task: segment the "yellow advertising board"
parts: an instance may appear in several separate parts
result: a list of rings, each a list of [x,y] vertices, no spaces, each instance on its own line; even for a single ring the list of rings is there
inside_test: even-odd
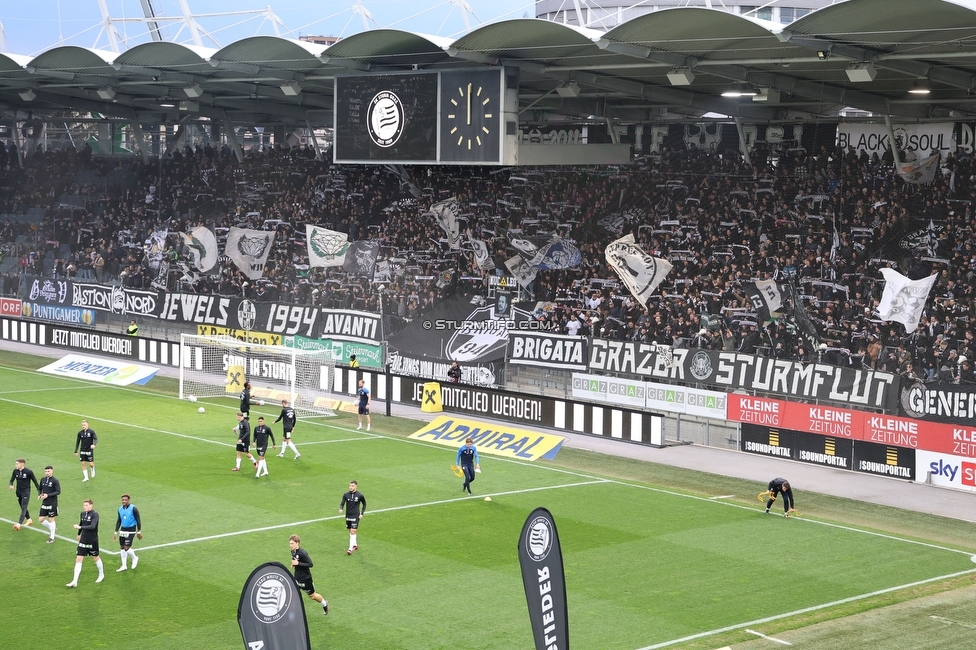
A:
[[[273,345],[278,346],[283,345],[283,339],[282,335],[224,327],[207,325],[197,325],[197,333],[201,336],[228,336],[246,342],[264,345]]]
[[[456,449],[461,446],[468,437],[472,438],[480,454],[489,454],[518,459],[535,461],[540,458],[554,459],[565,439],[561,436],[518,428],[502,423],[491,423],[452,416],[439,416],[423,428],[412,434],[410,438],[432,442]]]

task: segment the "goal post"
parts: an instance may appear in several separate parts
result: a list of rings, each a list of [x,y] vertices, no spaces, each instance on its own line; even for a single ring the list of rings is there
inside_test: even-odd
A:
[[[181,333],[180,352],[179,399],[218,397],[229,397],[238,399],[246,381],[251,381],[252,400],[262,399],[273,406],[287,398],[300,417],[334,416],[333,399],[324,395],[329,393],[335,364],[328,350],[304,350],[296,348],[247,342],[228,336],[204,336]]]

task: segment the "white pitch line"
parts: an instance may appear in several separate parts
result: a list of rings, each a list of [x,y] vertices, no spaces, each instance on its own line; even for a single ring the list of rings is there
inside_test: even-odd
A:
[[[731,498],[735,497],[736,495],[732,494],[734,495],[725,495],[715,496],[708,498],[711,500],[715,500]]]
[[[944,575],[879,590],[872,592],[817,605],[768,617],[695,634],[681,638],[643,647],[638,650],[655,650],[690,641],[767,623],[866,599],[877,596],[914,587],[976,573],[976,569],[968,570]]]
[[[96,418],[92,416],[73,412],[5,398],[0,398],[0,402],[5,402],[42,410],[83,418],[90,417],[91,419],[116,425],[160,433],[167,435],[209,443],[227,447],[235,447],[234,444],[217,441],[195,436],[165,430],[146,426],[102,418]]]
[[[38,521],[38,526],[22,526],[21,531],[29,531],[42,534],[46,537],[51,537],[47,529],[40,526]],[[77,537],[73,538],[57,534],[54,537],[77,545]],[[100,554],[117,555],[121,553],[103,549],[100,546]],[[18,523],[18,522],[5,518],[0,517],[0,521],[11,524],[12,525]]]
[[[192,543],[237,536],[310,524],[336,520],[345,518],[343,514],[262,527],[207,536],[196,538],[140,547],[140,552],[161,548],[184,545]],[[427,507],[459,502],[467,500],[482,499],[481,495],[439,500],[416,504],[410,504],[378,509],[368,510],[366,514],[375,514]],[[575,487],[610,482],[606,480],[598,480],[568,484],[531,488],[493,493],[483,495],[493,497],[512,495],[548,490]]]
[[[381,436],[372,436],[368,437],[347,438],[328,440],[321,440],[309,442],[302,442],[303,447],[311,445],[324,444],[358,441],[364,441],[382,439],[384,438]]]
[[[938,621],[947,625],[956,625],[968,629],[976,629],[976,625],[958,622],[941,616],[933,615],[929,615],[931,619]]]
[[[750,633],[767,640],[784,645],[788,646],[792,646],[793,644],[784,640],[779,639],[765,635],[757,631],[752,630],[747,628],[744,632]]]
[[[41,388],[6,391],[0,391],[0,395],[4,395],[24,393],[46,392],[59,391],[82,390],[88,389],[93,387],[95,388],[106,387],[106,385],[99,386],[98,384],[93,386],[76,386],[52,388]]]

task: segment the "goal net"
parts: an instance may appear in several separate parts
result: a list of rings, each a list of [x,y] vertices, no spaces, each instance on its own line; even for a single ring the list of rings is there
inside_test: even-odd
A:
[[[181,334],[181,343],[179,395],[181,399],[216,397],[230,397],[238,400],[246,381],[250,381],[252,401],[263,400],[272,406],[280,405],[281,400],[288,399],[299,417],[334,416],[334,400],[327,396],[334,367],[334,363],[329,352],[324,350],[308,350],[246,342],[227,336],[205,336]]]

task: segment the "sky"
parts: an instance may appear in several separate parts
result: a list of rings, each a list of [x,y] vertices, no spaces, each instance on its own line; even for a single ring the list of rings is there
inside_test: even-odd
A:
[[[373,18],[367,22],[370,27],[394,28],[453,38],[461,36],[465,30],[463,15],[457,4],[466,4],[463,0],[149,0],[157,16],[175,18],[182,17],[181,1],[187,5],[203,29],[209,32],[222,46],[249,36],[274,34],[273,22],[261,14],[207,17],[203,15],[233,12],[264,12],[268,6],[283,24],[278,27],[282,36],[321,35],[347,36],[364,30],[363,15],[352,10],[358,1]],[[0,51],[32,56],[59,44],[66,44],[110,50],[109,38],[101,30],[100,0],[0,0]],[[465,12],[471,26],[515,18],[534,17],[534,0],[465,0],[472,13]],[[112,19],[141,19],[143,15],[141,0],[103,0]],[[148,28],[144,22],[116,23],[116,28],[129,47],[150,40]],[[189,31],[181,23],[160,21],[164,40],[192,43]],[[204,37],[204,46],[217,47],[212,41]]]

